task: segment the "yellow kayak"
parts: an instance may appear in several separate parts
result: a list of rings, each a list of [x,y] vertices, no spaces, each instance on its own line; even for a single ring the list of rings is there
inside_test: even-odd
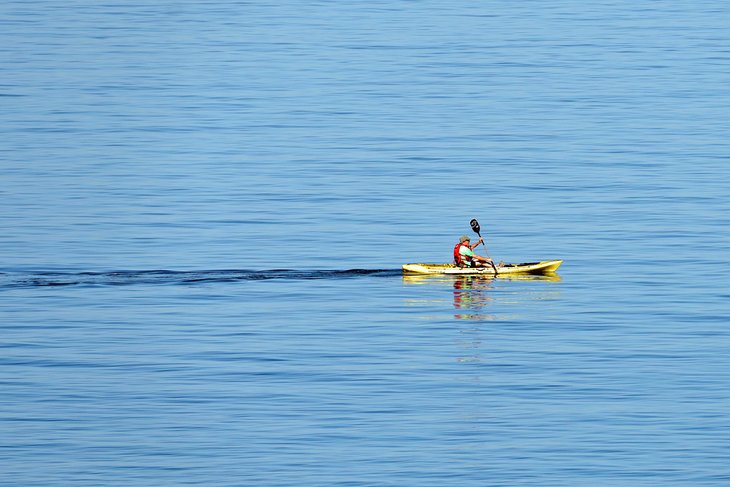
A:
[[[494,270],[491,266],[474,268],[458,267],[453,264],[440,264],[415,263],[402,265],[403,274],[438,274],[461,275],[483,275],[492,276],[495,274]],[[563,262],[562,260],[552,260],[527,263],[507,264],[501,263],[495,267],[498,275],[517,274],[542,274],[555,272]]]

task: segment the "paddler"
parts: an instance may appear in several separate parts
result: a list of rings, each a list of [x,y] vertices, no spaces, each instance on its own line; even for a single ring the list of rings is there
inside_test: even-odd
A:
[[[493,265],[491,258],[481,256],[474,254],[473,249],[483,242],[483,238],[480,236],[479,240],[473,245],[470,244],[470,237],[467,235],[462,235],[459,240],[454,249],[454,256],[455,264],[459,267],[484,267],[487,265]]]

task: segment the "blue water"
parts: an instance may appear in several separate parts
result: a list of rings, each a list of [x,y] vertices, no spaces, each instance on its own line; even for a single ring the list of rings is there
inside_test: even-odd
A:
[[[2,486],[95,485],[415,486],[726,485],[730,484],[730,336],[727,250],[730,245],[730,117],[730,8],[722,1],[475,2],[155,1],[6,0],[0,4],[0,472]],[[471,218],[479,218],[490,257],[508,262],[565,259],[558,275],[526,279],[402,277],[401,263],[446,261]]]

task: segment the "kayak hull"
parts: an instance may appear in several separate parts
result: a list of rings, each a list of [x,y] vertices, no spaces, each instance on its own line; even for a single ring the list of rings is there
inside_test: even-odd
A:
[[[403,274],[429,274],[452,275],[481,275],[494,276],[494,269],[490,266],[486,267],[472,268],[457,267],[453,264],[414,263],[402,265]],[[503,264],[497,265],[497,275],[525,274],[547,274],[555,272],[563,262],[562,260],[550,260],[546,261],[512,264]]]

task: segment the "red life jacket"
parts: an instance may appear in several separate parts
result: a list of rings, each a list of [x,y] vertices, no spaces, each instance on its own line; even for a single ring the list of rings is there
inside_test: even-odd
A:
[[[463,267],[471,265],[471,259],[467,256],[461,254],[460,249],[463,244],[461,243],[457,243],[454,248],[453,254],[454,258],[454,262],[457,267]]]

